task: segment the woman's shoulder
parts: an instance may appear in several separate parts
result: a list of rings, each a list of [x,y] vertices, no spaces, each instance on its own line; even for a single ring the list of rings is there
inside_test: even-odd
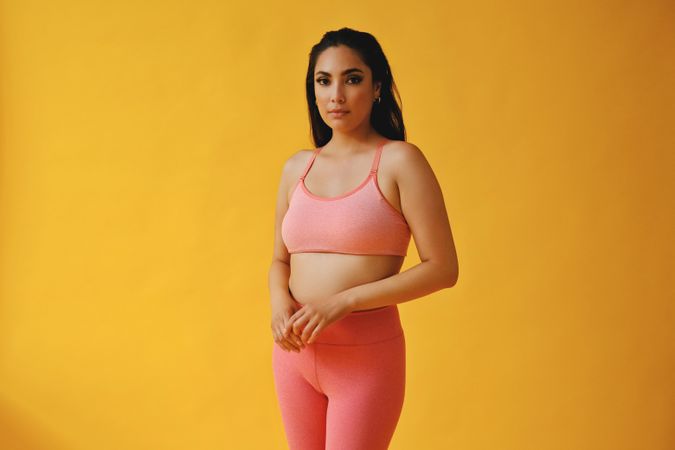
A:
[[[303,165],[308,162],[311,156],[315,149],[299,149],[290,154],[284,164],[292,168],[299,165]]]
[[[421,165],[426,165],[427,161],[421,149],[416,145],[410,142],[398,140],[389,140],[383,147],[383,153],[386,153],[386,156],[382,156],[388,166],[396,168],[397,171]]]
[[[300,149],[291,153],[284,162],[283,166],[282,171],[284,175],[292,178],[296,178],[296,175],[299,176],[310,159],[314,149]]]
[[[412,143],[407,141],[397,140],[389,140],[383,145],[383,150],[390,154],[392,158],[396,157],[399,158],[414,157],[417,153],[418,157],[422,152],[419,147]]]
[[[294,163],[301,162],[305,161],[306,162],[314,151],[316,149],[300,149],[290,154],[289,158],[288,156],[288,161]]]

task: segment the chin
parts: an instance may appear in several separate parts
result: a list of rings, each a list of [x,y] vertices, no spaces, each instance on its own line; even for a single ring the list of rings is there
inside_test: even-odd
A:
[[[329,124],[332,130],[339,130],[345,132],[354,129],[355,127],[345,123],[339,123],[333,122]]]

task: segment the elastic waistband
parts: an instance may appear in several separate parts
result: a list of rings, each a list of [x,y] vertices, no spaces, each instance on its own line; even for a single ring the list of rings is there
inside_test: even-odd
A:
[[[394,338],[404,334],[397,305],[396,304],[370,310],[353,311],[344,317],[321,330],[315,341],[311,344],[357,345],[370,344]],[[299,307],[304,306],[293,298],[294,303]]]

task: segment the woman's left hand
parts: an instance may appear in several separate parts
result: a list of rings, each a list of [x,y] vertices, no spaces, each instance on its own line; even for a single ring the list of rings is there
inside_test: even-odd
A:
[[[297,336],[302,330],[301,339],[303,343],[308,344],[313,342],[321,331],[334,322],[342,318],[354,310],[353,308],[345,298],[338,293],[314,304],[305,304],[290,317],[286,325],[286,329],[293,331]]]

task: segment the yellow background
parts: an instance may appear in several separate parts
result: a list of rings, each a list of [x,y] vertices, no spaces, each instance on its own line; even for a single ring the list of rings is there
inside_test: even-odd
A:
[[[384,48],[401,94],[408,139],[425,153],[442,185],[459,256],[460,274],[457,286],[400,305],[408,351],[406,401],[390,449],[533,450],[663,450],[675,448],[675,336],[673,216],[675,125],[675,7],[671,1],[480,1],[299,3],[208,1],[1,1],[0,6],[0,447],[9,450],[161,450],[280,449],[286,446],[272,378],[267,274],[271,258],[276,190],[283,161],[299,148],[312,148],[303,85],[309,50],[325,31],[347,26],[373,33]],[[412,244],[403,271],[420,262]]]

